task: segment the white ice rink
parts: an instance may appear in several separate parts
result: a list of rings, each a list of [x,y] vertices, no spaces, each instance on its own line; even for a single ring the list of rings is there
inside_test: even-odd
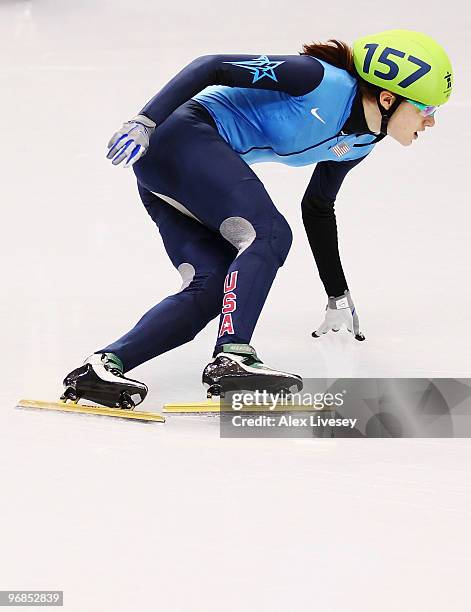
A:
[[[299,204],[313,169],[270,164],[254,166],[277,206],[289,220],[295,236],[293,248],[274,285],[252,342],[267,363],[310,377],[471,377],[469,144],[471,139],[469,42],[471,35],[469,6],[456,0],[448,2],[335,2],[174,2],[135,0],[0,0],[0,135],[2,382],[0,389],[0,589],[64,589],[66,612],[246,612],[302,612],[314,609],[324,612],[452,612],[469,610],[471,442],[461,440],[221,440],[216,418],[172,417],[162,426],[60,414],[42,414],[12,410],[19,397],[57,399],[63,376],[89,353],[126,332],[147,309],[178,288],[180,277],[168,261],[155,228],[139,201],[132,171],[114,167],[104,158],[108,137],[179,70],[197,56],[209,53],[297,53],[302,43],[334,37],[350,41],[363,34],[393,27],[420,29],[438,38],[449,52],[456,70],[454,98],[437,115],[436,126],[407,149],[392,141],[381,143],[369,160],[350,173],[338,197],[337,214],[343,263],[367,342],[354,342],[344,333],[314,341],[309,334],[321,321],[325,298],[302,227]],[[215,323],[190,344],[137,368],[133,373],[151,387],[145,409],[159,409],[165,401],[204,399],[199,376],[213,349]]]

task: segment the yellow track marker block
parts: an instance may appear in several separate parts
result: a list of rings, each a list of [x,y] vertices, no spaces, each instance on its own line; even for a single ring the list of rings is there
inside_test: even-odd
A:
[[[155,413],[132,410],[126,410],[118,408],[113,408],[98,406],[77,404],[79,403],[52,402],[23,399],[17,403],[17,407],[29,409],[38,409],[96,415],[121,418],[133,420],[160,422],[165,422],[165,417],[159,414]]]

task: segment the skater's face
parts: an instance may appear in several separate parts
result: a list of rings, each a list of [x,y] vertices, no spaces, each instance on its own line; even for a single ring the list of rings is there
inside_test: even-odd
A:
[[[388,124],[388,134],[403,146],[407,146],[411,145],[413,141],[419,138],[418,132],[422,132],[427,128],[435,127],[435,119],[433,115],[424,116],[418,108],[408,101],[404,100],[393,114]]]

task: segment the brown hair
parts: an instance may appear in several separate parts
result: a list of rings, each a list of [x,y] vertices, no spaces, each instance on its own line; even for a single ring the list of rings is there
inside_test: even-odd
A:
[[[319,43],[303,44],[302,50],[300,54],[310,55],[337,67],[346,70],[349,74],[357,79],[361,93],[368,98],[374,99],[377,93],[383,90],[374,85],[367,82],[359,76],[354,65],[353,54],[353,49],[345,42],[334,39],[330,39],[325,43]]]

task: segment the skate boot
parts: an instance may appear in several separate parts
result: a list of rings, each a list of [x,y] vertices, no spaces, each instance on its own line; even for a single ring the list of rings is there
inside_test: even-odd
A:
[[[145,384],[125,377],[123,373],[123,365],[120,359],[112,353],[94,354],[87,358],[82,366],[72,371],[65,378],[63,382],[65,390],[60,400],[70,400],[76,402],[83,398],[105,406],[126,409],[132,409],[143,401],[149,391]]]
[[[258,357],[254,348],[247,344],[226,344],[221,347],[219,352],[203,371],[202,382],[207,388],[207,397],[210,398],[214,395],[224,397],[225,392],[241,390],[288,394],[299,391],[303,388],[302,378],[297,375],[275,370],[265,365]]]

